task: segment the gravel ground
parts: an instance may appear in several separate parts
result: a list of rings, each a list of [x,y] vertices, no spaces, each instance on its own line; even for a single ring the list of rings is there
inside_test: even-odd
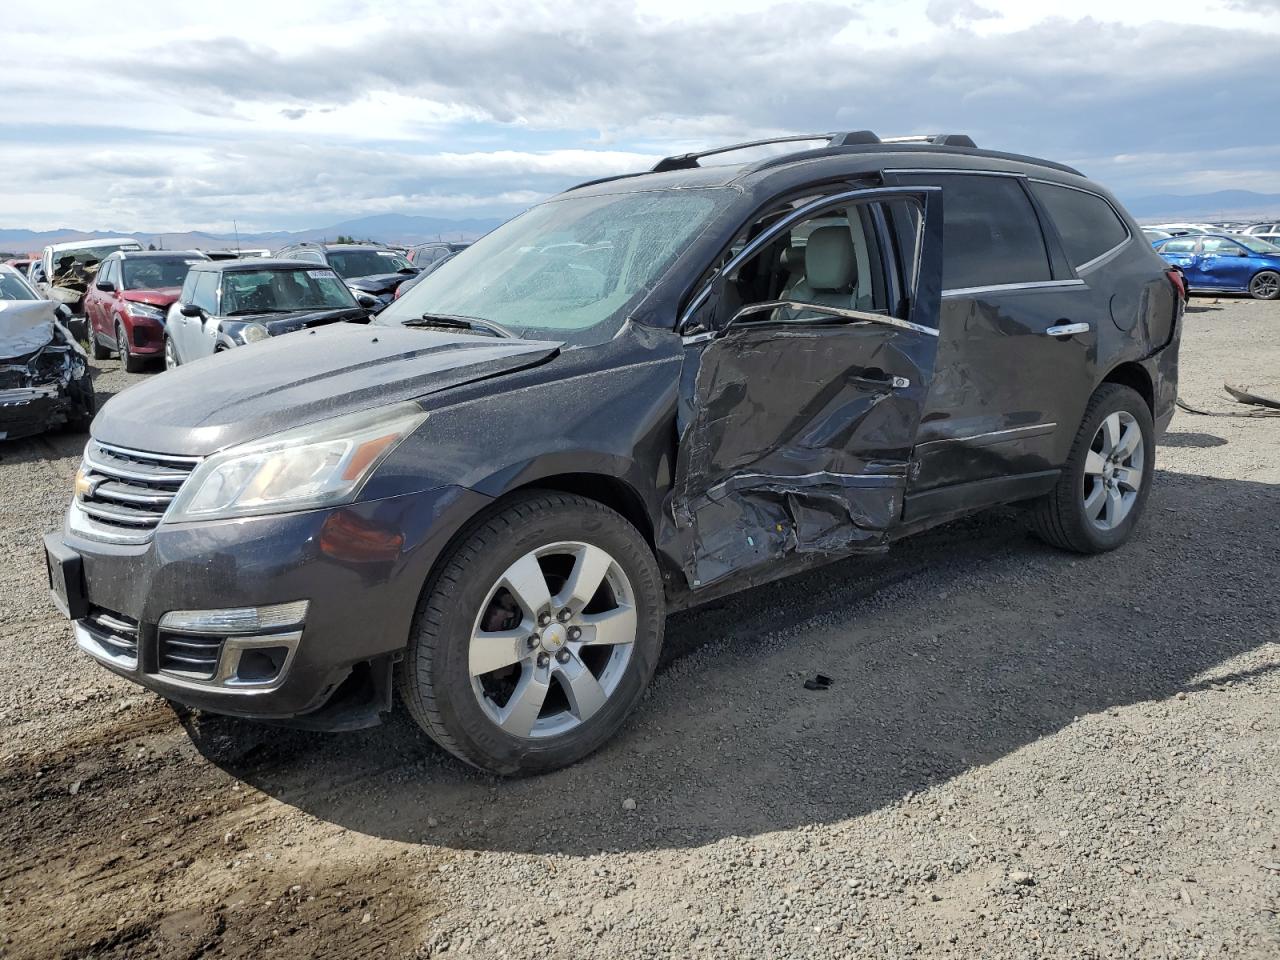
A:
[[[1028,537],[1017,510],[997,510],[909,540],[880,562],[847,562],[674,618],[652,691],[616,741],[572,770],[509,783],[468,771],[425,741],[402,716],[375,731],[330,737],[181,712],[79,657],[45,597],[38,535],[59,525],[83,437],[61,435],[0,446],[0,591],[0,957],[154,957],[441,956],[528,958],[753,957],[1277,957],[1280,953],[1280,598],[1280,421],[1179,414],[1159,452],[1155,488],[1136,540],[1115,553],[1086,560],[1053,551]],[[1280,304],[1195,299],[1183,343],[1183,396],[1196,407],[1227,411],[1223,380],[1280,390]],[[110,393],[136,379],[104,361],[98,389]],[[819,670],[835,678],[829,692],[805,692],[802,679]]]

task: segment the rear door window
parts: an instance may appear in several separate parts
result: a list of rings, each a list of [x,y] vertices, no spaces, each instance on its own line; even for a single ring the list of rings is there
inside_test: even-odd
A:
[[[937,184],[943,186],[943,287],[948,290],[1019,283],[1034,283],[1052,279],[1048,255],[1036,213],[1018,178],[1004,176],[910,174],[900,178],[907,184]]]
[[[1057,229],[1067,256],[1073,267],[1079,269],[1125,242],[1130,237],[1127,227],[1109,203],[1101,197],[1084,191],[1045,182],[1030,182],[1030,188],[1048,213]]]

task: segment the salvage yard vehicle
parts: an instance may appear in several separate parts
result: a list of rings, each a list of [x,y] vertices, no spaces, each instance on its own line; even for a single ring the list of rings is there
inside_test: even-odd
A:
[[[103,260],[85,297],[84,306],[93,358],[105,359],[115,352],[128,372],[141,372],[151,359],[163,357],[166,316],[169,306],[176,301],[190,266],[209,259],[200,252],[147,251],[131,252],[117,251]]]
[[[1184,274],[1189,290],[1247,293],[1256,300],[1280,300],[1280,247],[1259,236],[1236,234],[1215,234],[1177,237],[1156,242],[1153,247],[1165,260]]]
[[[74,316],[68,325],[78,339],[88,340],[88,327],[83,315],[83,299],[102,259],[111,253],[121,250],[141,251],[142,247],[135,239],[119,237],[65,242],[44,246],[40,267],[42,276],[38,286],[44,295],[67,305]]]
[[[393,299],[398,286],[408,278],[418,274],[418,267],[414,265],[401,253],[376,244],[328,244],[305,242],[283,247],[276,255],[328,265],[346,282],[361,304],[375,311],[382,309]]]
[[[167,369],[241,345],[300,330],[343,321],[366,322],[369,312],[358,304],[349,290],[331,269],[296,260],[261,259],[193,262],[177,298],[170,307],[164,333],[164,358]]]
[[[17,272],[8,267],[0,267],[0,440],[15,439],[40,433],[64,425],[76,429],[85,429],[94,414],[95,400],[86,355],[62,320],[62,307],[56,302],[40,298]]]
[[[854,554],[879,554],[898,538],[995,504],[1022,503],[1044,541],[1086,555],[1119,547],[1135,529],[1151,485],[1157,437],[1173,416],[1182,302],[1170,271],[1110,193],[1065,165],[976,148],[962,134],[891,143],[864,131],[769,142],[811,144],[755,162],[704,167],[699,160],[739,147],[666,158],[650,172],[585,183],[532,208],[456,255],[366,326],[342,324],[216,358],[124,391],[96,419],[63,531],[45,538],[51,589],[82,650],[122,676],[198,709],[337,729],[373,724],[397,694],[431,737],[464,761],[501,774],[538,773],[572,763],[606,742],[640,698],[658,662],[666,613]]]

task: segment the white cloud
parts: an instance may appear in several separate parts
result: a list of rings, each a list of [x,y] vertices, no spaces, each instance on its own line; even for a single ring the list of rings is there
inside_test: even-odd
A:
[[[574,181],[644,168],[658,155],[775,133],[870,127],[884,134],[966,131],[986,146],[1045,155],[1081,166],[1127,191],[1209,186],[1205,180],[1274,190],[1280,134],[1250,121],[1259,106],[1240,96],[1239,73],[1271,76],[1280,27],[1266,0],[1075,2],[1050,9],[1011,0],[909,0],[898,4],[745,2],[490,6],[311,0],[166,9],[123,0],[104,18],[99,6],[64,5],[57,23],[29,17],[0,34],[0,134],[7,142],[2,225],[180,229],[199,226],[301,227],[371,211],[504,214]]]

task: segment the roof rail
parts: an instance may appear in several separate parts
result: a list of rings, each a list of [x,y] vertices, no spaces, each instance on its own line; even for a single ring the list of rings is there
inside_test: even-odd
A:
[[[696,168],[700,159],[710,156],[743,150],[760,146],[785,143],[812,141],[825,141],[829,143],[845,134],[829,134],[793,135],[749,141],[687,154],[665,157],[652,167],[650,172],[660,172]]]
[[[649,172],[660,172],[696,168],[699,160],[706,157],[768,145],[812,141],[826,141],[830,147],[865,145],[885,143],[925,143],[943,146],[976,148],[976,143],[966,134],[936,134],[896,137],[883,139],[870,130],[853,131],[806,135],[791,135],[745,142],[706,150],[663,158]]]
[[[885,138],[880,142],[889,143],[924,143],[937,145],[975,148],[978,146],[970,136],[963,134],[929,134],[927,135],[914,135]]]

